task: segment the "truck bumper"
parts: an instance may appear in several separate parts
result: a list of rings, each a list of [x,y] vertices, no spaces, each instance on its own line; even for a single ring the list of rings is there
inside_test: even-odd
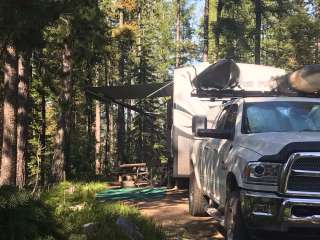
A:
[[[243,190],[241,192],[241,204],[242,214],[247,224],[248,228],[258,230],[263,230],[287,232],[292,228],[312,228],[310,229],[320,228],[320,198],[295,198],[278,196],[278,194],[258,192]]]

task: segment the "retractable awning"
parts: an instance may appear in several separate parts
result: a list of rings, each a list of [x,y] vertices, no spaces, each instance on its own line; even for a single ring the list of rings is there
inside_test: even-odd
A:
[[[136,106],[133,106],[122,101],[126,99],[137,99],[142,100],[148,98],[168,97],[172,96],[173,92],[173,82],[166,82],[164,83],[156,83],[135,85],[113,86],[93,87],[89,87],[85,88],[85,93],[92,98],[101,101],[111,101],[115,103],[137,112],[144,114],[146,114],[144,111]]]
[[[172,86],[171,82],[167,82],[163,83],[158,83],[146,84],[134,85],[114,86],[92,87],[87,87],[86,92],[93,97],[97,95],[102,96],[109,98],[116,99],[143,99],[149,97],[149,96],[153,98],[172,96]]]

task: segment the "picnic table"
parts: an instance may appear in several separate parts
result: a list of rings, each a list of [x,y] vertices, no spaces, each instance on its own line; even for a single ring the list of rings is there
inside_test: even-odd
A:
[[[135,186],[139,187],[143,185],[148,185],[150,184],[149,173],[146,163],[135,163],[131,164],[123,164],[118,167],[122,170],[121,171],[119,175],[119,181],[123,187],[135,187]]]

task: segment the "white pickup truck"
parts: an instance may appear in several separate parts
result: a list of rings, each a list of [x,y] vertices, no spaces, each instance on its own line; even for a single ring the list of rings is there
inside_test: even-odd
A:
[[[311,94],[315,87],[319,91],[319,76],[310,74],[318,74],[320,66],[310,67],[305,71],[296,72],[288,77],[280,78],[285,80],[275,82],[280,91],[276,92],[269,88],[270,79],[277,79],[285,74],[284,70],[270,67],[245,64],[236,64],[231,61],[225,61],[220,64],[210,65],[206,63],[196,66],[182,68],[175,71],[173,93],[173,115],[172,140],[174,163],[174,177],[189,178],[189,208],[192,215],[198,216],[209,212],[224,223],[227,240],[249,240],[256,230],[265,230],[287,232],[293,229],[310,229],[309,234],[320,229],[320,95],[308,96],[301,94],[285,94],[293,89],[286,87],[288,83]],[[231,91],[226,90],[210,91],[210,84],[223,86],[221,79],[234,87]],[[249,96],[239,85],[241,84],[253,93]],[[255,96],[254,89],[261,89],[263,94]],[[238,87],[237,98],[232,98],[233,90]],[[226,73],[229,69],[233,72],[230,76]]]
[[[205,127],[206,117],[194,116],[194,123],[195,139],[191,156],[193,170],[190,177],[190,214],[195,215],[202,215],[207,210],[208,206],[212,206],[223,212],[227,240],[249,240],[249,230],[255,230],[259,229],[277,231],[287,231],[293,227],[320,228],[320,99],[285,97],[261,97],[259,98],[244,98],[230,101],[218,106],[221,110],[212,126]]]

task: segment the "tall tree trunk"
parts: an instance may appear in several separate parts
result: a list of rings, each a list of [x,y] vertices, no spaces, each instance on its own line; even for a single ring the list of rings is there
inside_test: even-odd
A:
[[[93,145],[94,140],[94,128],[93,121],[94,123],[93,111],[93,107],[92,100],[90,97],[86,96],[86,108],[87,126],[86,131],[87,129],[87,133],[88,139],[87,137],[86,155],[86,159],[91,163],[89,164],[93,163],[94,159],[94,152],[93,150],[94,144]],[[86,85],[91,87],[92,85],[92,80],[91,67],[88,61],[87,66],[87,76]]]
[[[111,102],[107,102],[106,104],[105,102],[106,123],[107,130],[106,134],[105,143],[105,150],[104,161],[103,166],[104,164],[104,169],[102,170],[105,170],[108,165],[110,166],[112,162],[111,162],[113,150],[114,142],[113,143],[114,138],[113,119],[113,115],[114,111],[113,110],[113,106]],[[105,84],[111,86],[113,85],[111,75],[112,77],[112,70],[110,62],[110,60],[105,59]]]
[[[217,61],[220,57],[220,40],[221,26],[221,22],[223,6],[223,0],[218,0],[217,7],[217,19],[215,29],[215,41],[216,55],[216,59]]]
[[[110,152],[110,144],[111,140],[110,129],[110,105],[111,104],[107,103],[105,105],[105,110],[106,116],[105,114],[106,120],[106,125],[107,131],[105,136],[105,140],[104,159],[104,165],[106,166],[110,160],[111,153]]]
[[[72,75],[71,77],[72,69],[72,53],[70,47],[65,42],[64,47],[62,54],[63,60],[63,69],[61,79],[61,84],[62,86],[61,93],[59,97],[59,105],[60,109],[59,114],[60,114],[58,122],[57,132],[55,138],[55,146],[53,158],[52,169],[53,180],[56,182],[63,181],[65,178],[65,162],[67,157],[67,153],[66,151],[67,147],[66,145],[69,141],[70,126],[71,108],[72,81]]]
[[[95,120],[95,170],[97,175],[100,175],[102,172],[101,152],[101,113],[100,102],[98,101],[96,101],[95,108],[95,115],[96,113]]]
[[[4,81],[3,77],[5,76],[1,76],[0,81],[0,175],[1,173],[1,161],[2,151],[3,129],[3,99],[4,95],[3,97],[4,88],[3,79]]]
[[[255,64],[260,64],[261,62],[261,34],[262,16],[261,0],[254,0],[255,8],[255,25],[256,23],[255,30]]]
[[[111,103],[106,105],[106,113],[108,114],[107,117],[107,133],[105,151],[106,151],[105,158],[105,164],[107,164],[107,162],[111,163],[112,155],[113,157],[114,147],[114,135],[115,137],[114,130],[114,121],[113,110],[113,106]]]
[[[3,110],[4,114],[3,121],[3,136],[2,155],[1,168],[0,181],[0,185],[16,185],[16,165],[17,131],[17,122],[16,101],[17,97],[18,75],[18,63],[16,49],[12,46],[6,46],[6,52],[4,68],[4,103]]]
[[[181,63],[180,62],[181,54],[180,50],[181,52],[181,0],[177,0],[176,3],[176,38],[176,67],[179,67]]]
[[[124,107],[119,105],[118,104],[118,109],[117,128],[117,153],[118,151],[117,161],[119,165],[123,163],[124,163],[125,157],[125,140],[124,142],[125,136],[125,126],[124,111]]]
[[[173,152],[172,146],[172,142],[171,133],[173,121],[173,103],[172,96],[171,98],[167,103],[167,145],[168,151],[167,174],[167,186],[168,188],[172,188],[173,186],[173,166],[174,162],[173,155],[172,150]]]
[[[30,79],[31,75],[30,58],[30,52],[23,52],[19,54],[18,67],[19,80],[18,87],[17,110],[17,167],[16,180],[16,184],[19,188],[23,188],[25,184],[25,172],[27,149],[28,120],[27,110],[28,108],[29,84]]]
[[[43,89],[40,93],[41,99],[41,123],[40,142],[41,153],[40,157],[41,161],[40,170],[40,176],[41,174],[40,181],[42,186],[44,186],[46,182],[45,177],[45,173],[44,169],[45,165],[45,161],[46,143],[46,99],[45,92]]]
[[[203,60],[204,62],[208,62],[209,43],[209,9],[210,5],[209,4],[209,0],[205,0],[204,15],[204,30],[203,28],[204,34],[204,39],[203,54]]]
[[[118,154],[117,159],[118,164],[124,163],[125,157],[125,120],[124,107],[120,105],[118,105],[118,109],[117,128],[117,150]],[[125,48],[124,44],[120,41],[120,53],[119,68],[119,72],[121,84],[125,84],[125,68],[124,70],[125,62],[125,53],[124,48]],[[124,22],[124,18],[123,11],[122,9],[120,12],[119,26],[123,26]]]

